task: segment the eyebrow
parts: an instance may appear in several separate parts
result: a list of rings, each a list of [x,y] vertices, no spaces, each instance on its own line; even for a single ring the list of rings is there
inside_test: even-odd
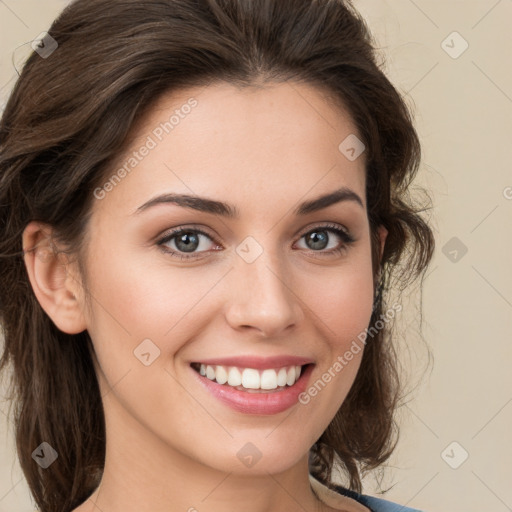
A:
[[[133,214],[138,214],[152,207],[162,204],[174,204],[179,206],[229,218],[239,218],[239,212],[237,207],[224,202],[201,197],[182,194],[167,193],[155,197],[146,202],[137,209]],[[354,202],[360,205],[364,210],[364,205],[360,196],[350,189],[343,187],[334,191],[311,200],[303,202],[294,210],[294,214],[300,216],[312,213],[328,207],[334,204],[346,201]]]

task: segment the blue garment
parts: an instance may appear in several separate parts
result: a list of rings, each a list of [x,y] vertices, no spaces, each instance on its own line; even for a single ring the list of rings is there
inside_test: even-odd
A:
[[[370,509],[373,512],[421,512],[421,511],[404,506],[384,499],[372,497],[366,495],[362,495],[353,491],[344,488],[340,486],[335,486],[339,494],[351,498]]]

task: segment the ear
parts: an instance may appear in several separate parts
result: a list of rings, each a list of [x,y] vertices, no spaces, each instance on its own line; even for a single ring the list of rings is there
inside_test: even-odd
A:
[[[22,238],[25,264],[33,291],[40,305],[52,320],[59,330],[69,334],[78,334],[86,329],[86,323],[82,308],[82,300],[81,285],[77,272],[64,253],[59,252],[53,241],[52,230],[48,225],[33,221],[25,228]]]
[[[379,262],[382,258],[382,257],[384,250],[385,242],[388,234],[388,230],[382,225],[380,225],[378,229],[378,233],[380,241],[380,247]]]

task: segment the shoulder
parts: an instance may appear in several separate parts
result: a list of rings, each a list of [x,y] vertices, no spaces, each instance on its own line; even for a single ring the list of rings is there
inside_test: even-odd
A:
[[[372,512],[421,512],[421,511],[383,499],[357,493],[340,486],[336,486],[331,490],[310,475],[310,481],[313,488],[324,502],[332,506],[336,509],[336,500],[334,499],[334,495],[342,496],[353,500],[359,504],[364,506],[366,510],[370,510]],[[338,510],[343,510],[342,508]]]

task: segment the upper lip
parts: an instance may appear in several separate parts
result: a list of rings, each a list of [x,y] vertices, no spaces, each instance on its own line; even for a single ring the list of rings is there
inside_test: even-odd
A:
[[[203,364],[213,366],[217,365],[259,369],[271,369],[292,366],[301,366],[312,363],[314,362],[309,358],[287,355],[283,355],[279,356],[266,357],[256,356],[241,356],[223,357],[193,361],[198,364]]]

